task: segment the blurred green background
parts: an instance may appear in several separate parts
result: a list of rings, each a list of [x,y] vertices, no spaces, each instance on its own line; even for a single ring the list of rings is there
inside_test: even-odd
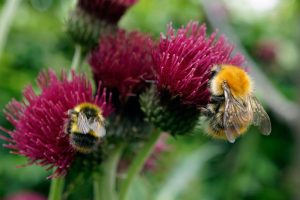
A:
[[[275,200],[300,199],[297,193],[300,178],[299,151],[299,127],[295,126],[287,120],[283,120],[275,114],[276,107],[272,108],[265,106],[271,118],[273,131],[269,137],[261,136],[255,128],[251,128],[248,134],[239,139],[233,145],[223,141],[216,141],[206,137],[198,131],[195,135],[169,139],[170,150],[159,156],[157,168],[136,181],[135,190],[131,192],[131,199],[155,199],[164,200],[181,199],[185,200],[252,199],[270,199]],[[139,30],[150,33],[158,39],[160,32],[165,32],[167,22],[172,22],[175,27],[179,27],[191,20],[196,20],[207,23],[210,31],[217,29],[222,33],[222,27],[213,27],[208,19],[218,16],[222,11],[228,18],[230,27],[240,39],[242,45],[261,69],[263,73],[271,82],[274,88],[288,100],[292,102],[299,102],[299,86],[300,72],[299,68],[300,20],[300,2],[295,0],[247,0],[213,1],[222,9],[215,13],[208,13],[204,2],[197,0],[141,0],[121,19],[120,26],[129,30]],[[13,98],[21,99],[21,92],[25,85],[35,82],[35,78],[40,70],[50,67],[57,71],[70,67],[75,46],[65,33],[64,24],[68,13],[74,5],[74,1],[44,0],[21,0],[16,10],[6,42],[0,55],[0,110]],[[50,181],[45,179],[50,173],[39,167],[33,166],[18,168],[14,167],[26,164],[26,158],[9,154],[8,150],[0,147],[0,199],[12,194],[24,191],[32,191],[47,195]],[[11,128],[1,111],[0,118],[1,126]],[[5,4],[5,0],[0,0],[0,13]],[[75,193],[70,197],[74,199],[80,199]],[[84,71],[90,70],[85,66]]]

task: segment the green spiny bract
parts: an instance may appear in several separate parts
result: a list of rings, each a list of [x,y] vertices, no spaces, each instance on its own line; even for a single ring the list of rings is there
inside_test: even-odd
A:
[[[159,95],[155,87],[151,87],[140,96],[140,102],[142,111],[145,113],[145,120],[151,123],[156,127],[161,129],[163,131],[169,132],[173,135],[181,135],[186,134],[192,131],[196,125],[200,114],[196,107],[182,104],[179,97],[173,98],[166,92],[161,92]]]
[[[71,11],[67,20],[66,25],[67,32],[68,34],[75,43],[79,44],[87,50],[88,50],[96,46],[98,42],[100,35],[104,35],[113,32],[117,29],[114,25],[108,24],[104,21],[98,19],[87,13],[79,8],[76,8],[78,9]]]

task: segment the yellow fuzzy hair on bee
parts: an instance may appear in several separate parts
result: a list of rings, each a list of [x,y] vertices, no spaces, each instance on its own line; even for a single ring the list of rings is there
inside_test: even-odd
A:
[[[104,119],[102,115],[102,111],[97,105],[89,103],[81,103],[72,109],[68,111],[69,118],[66,124],[66,132],[70,137],[70,143],[74,149],[81,153],[89,153],[96,149],[96,148],[99,143],[101,138],[105,136]]]
[[[258,127],[260,131],[263,135],[269,135],[271,131],[271,124],[270,119],[264,109],[256,98],[253,93],[252,82],[249,76],[242,68],[231,65],[215,65],[211,71],[211,78],[209,82],[209,88],[212,94],[211,95],[210,101],[207,106],[201,108],[201,113],[205,116],[208,123],[206,125],[206,133],[215,138],[226,139],[232,143],[236,140],[235,139],[245,133],[249,126],[252,124]]]
[[[224,130],[223,129],[221,130],[217,130],[219,131],[213,130],[214,129],[210,126],[208,126],[207,128],[206,126],[206,130],[207,134],[206,132],[207,135],[213,137],[211,138],[222,139],[226,140],[227,138]],[[248,129],[248,127],[247,126],[243,126],[238,129],[238,132],[234,133],[234,137],[236,138],[239,137],[245,133]]]
[[[225,80],[231,90],[231,92],[234,97],[243,98],[247,96],[251,93],[252,93],[252,82],[250,78],[246,72],[241,68],[236,66],[230,65],[219,65],[215,67],[217,72],[213,79],[212,78],[210,88],[213,95],[223,95],[224,91],[222,87],[222,84]]]
[[[97,113],[98,113],[102,114],[102,112],[100,108],[96,105],[91,103],[85,102],[86,103],[82,103],[76,106],[74,109],[76,112],[80,112],[81,110],[85,108],[85,109],[89,109],[97,111]]]
[[[225,106],[223,103],[219,108],[218,112],[217,112],[209,123],[210,124],[206,124],[205,130],[206,128],[206,134],[214,138],[221,139],[227,139],[226,135],[225,130],[224,128],[220,128],[218,125],[223,123],[224,114],[225,110]],[[240,136],[246,132],[248,128],[248,126],[244,125],[237,127],[237,132],[234,132],[234,137],[236,138]],[[210,104],[208,109],[215,110],[216,108],[214,104]],[[240,115],[238,112],[237,115]],[[243,112],[245,111],[240,111]]]
[[[88,110],[93,111],[93,113],[94,117],[98,116],[102,122],[103,120],[104,122],[104,118],[103,118],[101,109],[97,106],[93,104],[89,103],[82,103],[78,105],[74,108],[74,111],[78,113],[84,111],[84,110]],[[71,127],[70,125],[71,132],[76,133],[80,133],[78,125],[78,119],[77,117],[73,117],[73,122]],[[99,137],[96,133],[95,131],[91,130],[90,129],[89,134],[95,137]]]

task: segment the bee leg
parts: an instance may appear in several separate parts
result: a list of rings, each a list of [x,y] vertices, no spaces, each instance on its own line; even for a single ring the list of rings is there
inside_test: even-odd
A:
[[[210,103],[215,104],[220,104],[224,102],[225,101],[225,97],[222,95],[218,96],[216,95],[212,95],[210,99]]]
[[[76,114],[76,111],[72,109],[70,109],[67,111],[67,115],[70,116],[73,114]]]
[[[202,106],[200,110],[201,114],[202,115],[206,117],[212,117],[214,114],[215,113],[211,110],[207,108],[203,107]]]

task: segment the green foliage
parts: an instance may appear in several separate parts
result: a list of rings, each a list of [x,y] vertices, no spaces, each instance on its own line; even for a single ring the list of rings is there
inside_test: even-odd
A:
[[[172,0],[140,0],[138,4],[133,7],[122,19],[120,23],[121,26],[126,28],[129,30],[133,30],[138,29],[144,32],[152,33],[154,36],[158,36],[161,32],[166,30],[166,25],[171,22],[173,23],[174,27],[179,27],[191,20],[198,20],[202,21],[203,15],[200,11],[200,8],[198,4],[192,3],[185,0],[176,0],[176,3]]]

